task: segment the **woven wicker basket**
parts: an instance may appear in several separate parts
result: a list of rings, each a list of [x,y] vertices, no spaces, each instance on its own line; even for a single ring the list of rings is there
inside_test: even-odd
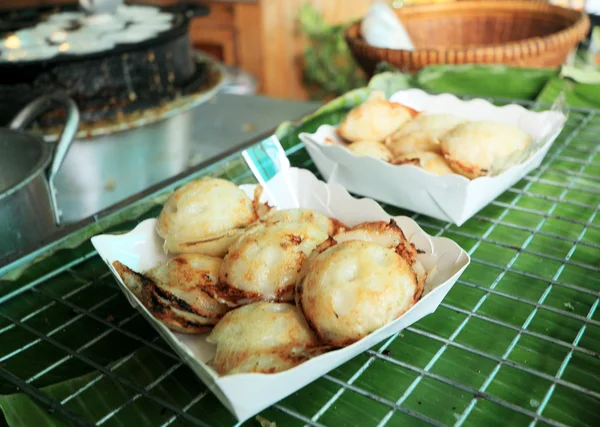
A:
[[[408,6],[395,10],[409,33],[415,47],[414,51],[378,48],[368,45],[360,35],[360,22],[355,23],[346,30],[345,37],[353,56],[364,71],[371,77],[377,64],[384,61],[404,71],[414,72],[428,65],[440,64],[492,63],[528,67],[557,67],[561,65],[575,46],[585,37],[590,27],[590,21],[585,13],[536,1],[499,0],[472,0],[446,3]]]

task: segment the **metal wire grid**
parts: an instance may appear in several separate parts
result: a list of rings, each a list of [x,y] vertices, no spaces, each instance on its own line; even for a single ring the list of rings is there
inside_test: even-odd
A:
[[[562,378],[573,356],[581,354],[598,359],[600,355],[596,349],[580,345],[587,327],[600,327],[600,321],[594,319],[599,301],[599,289],[561,281],[561,274],[567,266],[574,266],[595,275],[599,272],[599,266],[571,259],[578,247],[600,249],[599,243],[583,239],[588,231],[600,229],[597,221],[598,205],[565,199],[571,189],[600,197],[600,173],[589,173],[590,168],[600,167],[593,157],[600,152],[591,138],[596,111],[574,114],[576,126],[569,125],[541,167],[525,179],[521,189],[518,185],[507,193],[513,198],[508,202],[498,198],[491,206],[501,210],[500,215],[488,216],[483,211],[474,220],[486,226],[481,235],[417,215],[412,216],[432,234],[471,240],[472,244],[468,250],[474,263],[498,271],[495,279],[488,286],[462,278],[455,286],[483,293],[470,309],[447,299],[441,307],[464,317],[451,334],[431,330],[419,323],[405,331],[439,344],[439,349],[421,366],[391,356],[389,349],[402,338],[395,336],[365,354],[364,360],[349,362],[343,374],[334,372],[324,376],[324,380],[337,389],[314,413],[305,413],[286,398],[269,413],[292,424],[329,425],[328,417],[350,392],[377,403],[387,411],[374,425],[394,425],[394,417],[401,413],[431,425],[449,424],[405,404],[424,380],[432,380],[453,390],[473,396],[462,412],[454,414],[453,424],[459,426],[468,423],[479,402],[488,402],[524,416],[530,424],[565,425],[561,422],[543,414],[558,385],[600,403],[600,390]],[[212,396],[201,384],[196,387],[201,390],[184,404],[175,404],[153,392],[180,371],[189,372],[179,359],[148,326],[132,330],[128,326],[142,317],[131,309],[118,322],[99,314],[105,306],[124,299],[107,271],[92,280],[83,273],[90,263],[97,259],[91,250],[48,274],[24,285],[20,294],[0,301],[0,318],[7,325],[0,328],[0,344],[11,331],[29,335],[30,339],[0,357],[0,378],[77,425],[109,425],[142,398],[169,410],[170,415],[163,425],[185,422],[194,425],[211,425],[202,417],[192,413],[201,406]],[[543,398],[529,408],[515,403],[487,391],[504,365],[548,382]],[[87,419],[85,413],[71,409],[68,404],[106,378],[130,390],[132,395],[98,419]],[[450,349],[458,349],[491,362],[494,366],[480,386],[476,387],[435,372],[437,366]],[[71,361],[77,361],[98,372],[92,379],[60,400],[53,399],[35,384]],[[567,351],[558,369],[551,374],[511,359],[511,354],[524,337],[532,337]],[[514,332],[514,337],[501,355],[456,339],[474,319]],[[413,374],[414,378],[395,399],[366,387],[363,380],[369,377],[369,367],[383,362]],[[117,372],[143,349],[150,349],[170,361],[162,373],[146,384],[137,383]],[[65,355],[34,373],[22,376],[11,371],[9,364],[43,343],[61,350]],[[544,310],[578,323],[579,329],[572,342],[528,329],[537,315]],[[109,367],[102,365],[85,352],[101,342],[108,343],[116,333],[135,343],[135,348]],[[515,305],[531,307],[531,312],[520,326],[481,312],[486,300],[500,296]],[[569,289],[591,297],[594,301],[585,316],[547,304],[547,299],[554,288]],[[546,283],[546,289],[536,301],[503,290],[498,287],[507,273]],[[62,331],[90,318],[105,328],[74,348],[63,344],[58,337]],[[525,254],[561,264],[550,279],[540,274],[515,268],[515,263]],[[58,305],[74,311],[73,317],[47,331],[31,325],[33,321]],[[573,245],[564,258],[529,248],[536,236],[544,236]],[[506,264],[478,257],[478,249],[485,244],[513,250],[514,254]],[[544,225],[550,220],[566,221],[582,228],[575,239],[557,232],[544,230]],[[515,247],[494,238],[494,231],[501,227],[529,235],[520,246]],[[24,298],[48,301],[29,312],[18,316],[10,314],[10,304]],[[108,290],[107,296],[89,306],[75,299],[92,287]],[[55,292],[50,281],[66,276],[80,280],[80,285],[63,293]],[[591,212],[586,220],[570,218],[555,214],[559,206],[567,206]],[[314,169],[303,149],[296,147],[287,151],[294,164]],[[534,227],[513,222],[508,218],[513,212],[523,212],[538,219]],[[522,199],[542,200],[550,204],[548,209],[542,210],[518,205]],[[549,185],[561,192],[556,196],[535,193],[535,184]],[[580,165],[575,171],[556,168],[553,164],[556,159]],[[547,171],[565,177],[563,182],[544,177]],[[568,149],[583,153],[583,159],[562,154]],[[370,425],[366,420],[355,419],[356,425]],[[240,175],[239,182],[248,178]]]

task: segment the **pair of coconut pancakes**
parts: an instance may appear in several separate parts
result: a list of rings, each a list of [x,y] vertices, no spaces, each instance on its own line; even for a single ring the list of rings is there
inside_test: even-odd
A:
[[[216,345],[216,354],[211,364],[220,375],[248,372],[272,373],[286,370],[324,352],[351,344],[397,318],[416,303],[422,295],[426,273],[417,258],[417,251],[395,222],[366,222],[350,227],[315,210],[298,208],[279,210],[261,202],[262,187],[257,186],[253,199],[233,183],[218,178],[205,178],[190,183],[175,191],[166,202],[158,219],[157,230],[169,259],[147,271],[135,272],[117,261],[113,264],[126,285],[158,320],[175,332],[186,333],[210,332],[206,340]]]

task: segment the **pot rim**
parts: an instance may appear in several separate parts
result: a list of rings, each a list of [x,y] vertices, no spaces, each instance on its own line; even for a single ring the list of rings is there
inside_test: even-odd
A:
[[[17,135],[26,139],[27,143],[38,144],[41,149],[41,154],[39,159],[35,165],[31,169],[22,180],[1,192],[0,193],[0,201],[7,198],[27,185],[45,171],[51,160],[51,144],[46,142],[41,138],[26,131],[16,129],[0,128],[0,139],[8,138]]]

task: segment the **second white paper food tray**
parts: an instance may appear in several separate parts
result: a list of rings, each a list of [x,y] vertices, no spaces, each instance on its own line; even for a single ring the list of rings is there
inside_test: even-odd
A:
[[[328,182],[339,184],[351,192],[441,220],[461,225],[505,191],[541,164],[552,144],[562,130],[566,117],[562,111],[554,110],[540,112],[530,111],[519,105],[514,104],[498,107],[483,99],[462,100],[451,94],[432,95],[418,89],[409,89],[396,92],[389,99],[428,114],[451,114],[473,121],[488,120],[515,125],[529,133],[534,139],[528,158],[497,175],[481,177],[471,180],[457,174],[438,176],[413,165],[394,165],[376,158],[356,155],[345,148],[336,132],[337,126],[321,125],[315,133],[302,133],[298,136],[304,143],[309,154],[320,172]]]
[[[141,223],[129,233],[120,235],[102,235],[92,238],[92,243],[102,258],[110,268],[120,287],[130,302],[160,334],[219,399],[240,421],[245,420],[315,380],[345,362],[431,313],[437,308],[470,261],[469,256],[454,242],[446,238],[429,236],[409,217],[395,217],[396,221],[411,242],[423,252],[417,256],[428,272],[424,294],[419,302],[399,318],[350,346],[323,354],[290,370],[275,374],[242,374],[220,377],[206,363],[214,356],[215,346],[206,342],[206,334],[190,335],[174,333],[153,317],[124,284],[112,266],[116,259],[136,271],[144,271],[167,259],[162,247],[162,241],[156,233],[156,219],[150,219]],[[308,170],[290,168],[282,170],[264,185],[263,198],[280,209],[301,207],[310,208],[340,220],[350,226],[367,221],[390,220],[390,216],[373,200],[353,198],[342,186],[321,182]],[[251,197],[254,185],[243,185],[242,189]]]

